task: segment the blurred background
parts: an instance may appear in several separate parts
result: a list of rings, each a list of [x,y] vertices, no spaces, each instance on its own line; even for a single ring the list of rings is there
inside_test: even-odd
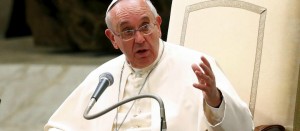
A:
[[[119,55],[121,53],[114,49],[104,34],[106,27],[104,20],[106,9],[111,0],[11,0],[0,0],[0,97],[1,101],[0,108],[0,131],[16,131],[20,130],[27,131],[41,131],[49,118],[63,101],[90,72],[97,67],[107,61]],[[170,11],[172,0],[152,0],[163,20],[162,27],[162,39],[166,40],[170,15]]]

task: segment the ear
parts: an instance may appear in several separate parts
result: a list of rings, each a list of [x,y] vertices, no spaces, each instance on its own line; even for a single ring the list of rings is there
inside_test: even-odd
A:
[[[156,19],[156,21],[159,26],[160,27],[162,23],[162,18],[159,16],[157,16]]]
[[[112,44],[115,49],[119,49],[119,48],[115,40],[115,37],[113,33],[110,29],[106,29],[105,32],[105,34],[109,40],[110,40]]]
[[[159,30],[160,34],[161,37],[161,30],[162,18],[159,16],[157,16],[156,19],[157,26]]]

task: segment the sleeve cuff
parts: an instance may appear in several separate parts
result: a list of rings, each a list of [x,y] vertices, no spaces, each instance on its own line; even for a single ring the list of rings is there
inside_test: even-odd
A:
[[[217,125],[219,123],[223,120],[225,109],[225,105],[224,98],[223,98],[221,103],[219,107],[217,108],[215,108],[207,104],[205,100],[203,103],[204,109],[204,113],[209,124],[213,126]]]

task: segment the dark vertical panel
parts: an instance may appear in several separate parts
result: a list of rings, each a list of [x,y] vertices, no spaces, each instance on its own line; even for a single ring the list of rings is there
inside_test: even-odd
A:
[[[168,30],[169,24],[170,14],[171,10],[172,0],[151,0],[151,1],[155,7],[156,7],[157,11],[162,18],[162,23],[161,27],[162,33],[162,39],[166,41],[167,37]]]
[[[13,5],[12,12],[9,23],[8,28],[6,32],[5,37],[9,38],[13,37],[26,36],[31,35],[31,32],[29,26],[27,25],[25,11],[25,0],[14,0]]]

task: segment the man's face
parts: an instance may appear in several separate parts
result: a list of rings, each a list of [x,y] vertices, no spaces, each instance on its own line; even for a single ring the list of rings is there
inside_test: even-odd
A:
[[[143,68],[148,66],[154,62],[158,55],[159,45],[159,39],[161,35],[160,26],[161,22],[161,18],[159,16],[155,18],[147,4],[142,0],[124,0],[126,1],[121,1],[110,11],[111,15],[111,24],[113,29],[107,29],[105,33],[112,43],[115,49],[120,49],[124,55],[125,54],[127,60],[133,67],[138,68]],[[132,30],[141,29],[141,27],[147,26],[147,24],[153,25],[152,32],[146,35],[141,31],[135,31],[132,39],[126,40],[119,34],[125,31]]]

